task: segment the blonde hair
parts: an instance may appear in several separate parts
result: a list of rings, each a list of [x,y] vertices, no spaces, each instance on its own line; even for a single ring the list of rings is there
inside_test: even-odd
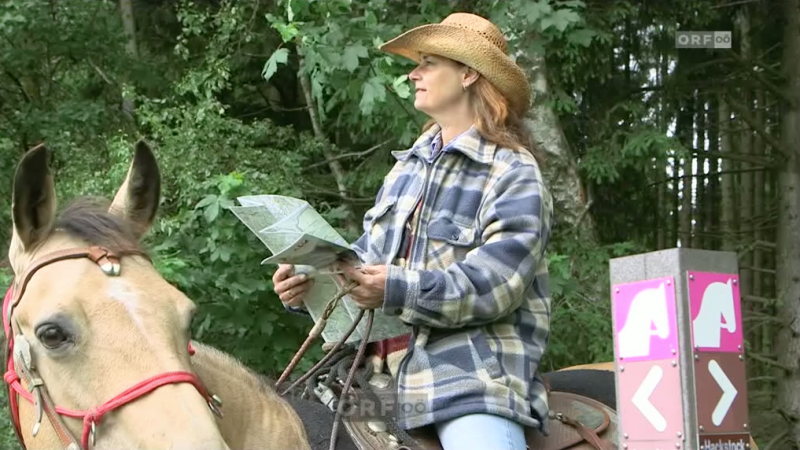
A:
[[[475,119],[475,126],[484,139],[500,146],[519,151],[526,151],[532,155],[540,165],[544,163],[545,156],[536,143],[531,132],[524,122],[523,117],[510,108],[509,101],[486,78],[480,76],[467,90]],[[432,118],[423,125],[423,133],[436,123]]]

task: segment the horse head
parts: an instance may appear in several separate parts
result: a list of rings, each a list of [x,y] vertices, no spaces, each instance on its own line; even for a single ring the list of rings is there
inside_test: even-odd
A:
[[[189,353],[190,325],[196,304],[160,276],[140,246],[140,239],[152,224],[158,208],[161,184],[159,167],[148,145],[138,142],[126,177],[112,202],[81,197],[58,214],[54,178],[48,166],[48,151],[42,144],[26,153],[15,170],[12,205],[13,233],[8,256],[16,279],[4,305],[5,336],[13,346],[6,381],[12,388],[12,409],[19,409],[20,437],[27,448],[116,449],[124,448],[228,450],[219,432],[208,392],[192,371]]]

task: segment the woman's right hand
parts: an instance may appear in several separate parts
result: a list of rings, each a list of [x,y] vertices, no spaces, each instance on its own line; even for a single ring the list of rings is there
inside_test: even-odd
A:
[[[272,279],[275,291],[284,305],[292,307],[298,307],[302,306],[305,296],[314,284],[314,280],[309,278],[304,274],[294,275],[294,266],[289,264],[280,264],[278,268],[273,275]]]

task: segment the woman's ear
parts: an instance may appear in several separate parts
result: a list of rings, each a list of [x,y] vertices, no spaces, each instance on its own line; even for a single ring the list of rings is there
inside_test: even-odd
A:
[[[465,88],[468,88],[477,81],[480,76],[478,72],[470,67],[466,66],[462,76],[462,86],[465,86]]]

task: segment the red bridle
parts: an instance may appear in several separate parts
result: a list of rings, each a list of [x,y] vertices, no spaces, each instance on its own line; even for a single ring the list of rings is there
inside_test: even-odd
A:
[[[80,441],[80,448],[87,450],[94,441],[97,426],[104,415],[145,395],[164,385],[179,383],[190,383],[198,390],[214,413],[221,416],[219,408],[220,402],[216,396],[211,396],[201,381],[194,373],[182,371],[169,372],[156,375],[140,382],[95,408],[82,411],[55,406],[50,399],[43,382],[26,367],[16,367],[14,351],[15,343],[11,327],[11,317],[13,310],[21,300],[28,282],[37,270],[49,264],[62,260],[86,257],[98,264],[107,275],[114,276],[119,272],[119,257],[104,248],[92,247],[85,249],[73,249],[56,252],[46,255],[32,264],[20,278],[19,291],[15,296],[13,285],[8,290],[4,298],[2,311],[4,331],[8,342],[7,349],[7,370],[3,378],[7,385],[11,415],[20,444],[26,449],[20,425],[18,395],[34,405],[36,401],[41,402],[42,411],[46,414],[65,448],[69,450],[77,450],[78,443],[64,423],[61,416],[83,419],[83,429]],[[40,389],[40,394],[34,400],[33,389]],[[190,355],[195,354],[190,342],[188,348]],[[38,423],[33,430],[38,430]]]

